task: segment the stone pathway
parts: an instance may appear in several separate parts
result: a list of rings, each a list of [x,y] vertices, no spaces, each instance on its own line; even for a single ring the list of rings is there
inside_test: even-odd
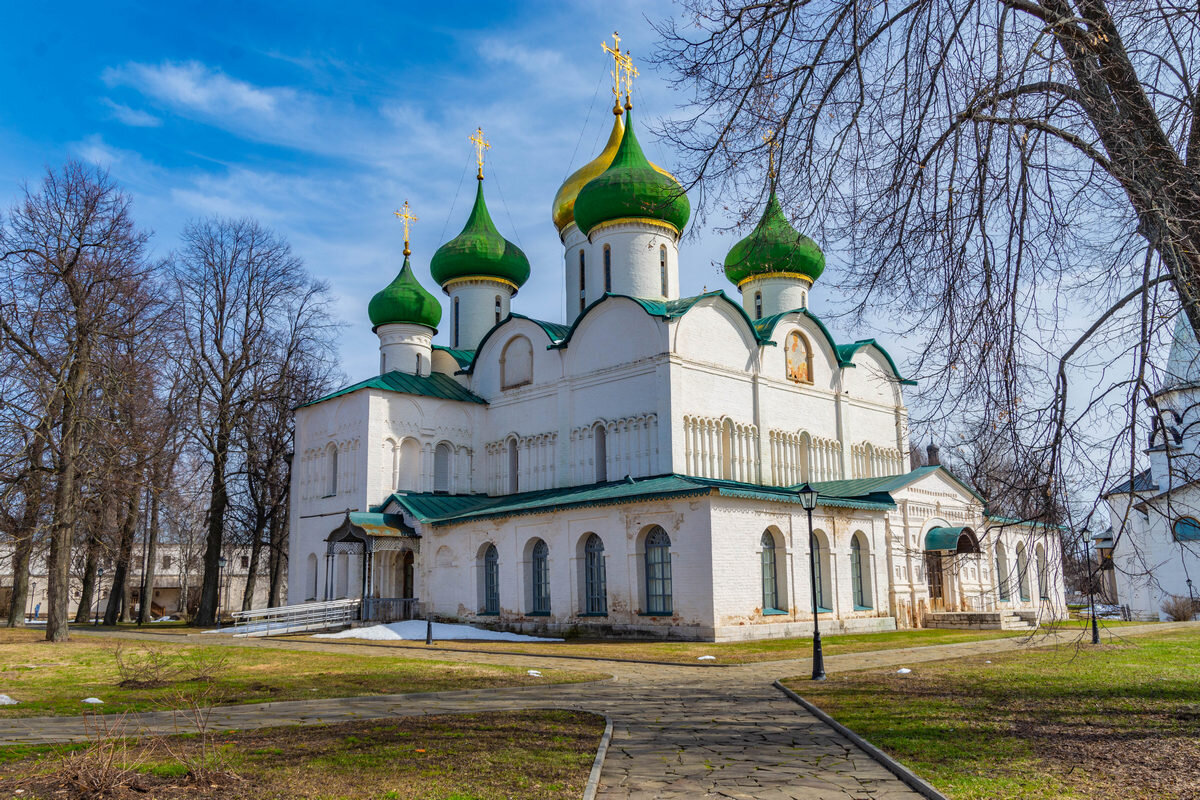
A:
[[[614,726],[598,798],[744,798],[758,800],[888,800],[920,797],[876,761],[772,687],[771,680],[807,673],[808,660],[768,662],[721,668],[557,659],[552,657],[376,647],[339,642],[224,640],[234,646],[316,650],[372,656],[393,656],[539,667],[559,666],[612,673],[613,679],[597,683],[254,704],[216,708],[210,719],[211,727],[222,730],[298,724],[316,724],[395,716],[533,708],[567,708],[607,714]],[[919,663],[931,660],[998,653],[1029,646],[1023,639],[997,639],[955,644],[827,657],[828,672]],[[73,717],[0,718],[0,744],[77,740],[85,736],[82,719]],[[129,727],[149,733],[173,733],[191,729],[185,719],[170,712],[152,712],[128,721]],[[1114,629],[1123,636],[1177,627],[1162,624]],[[161,634],[105,633],[106,636],[161,639]],[[1077,635],[1074,630],[1069,637],[1039,639],[1040,646],[1064,643]]]

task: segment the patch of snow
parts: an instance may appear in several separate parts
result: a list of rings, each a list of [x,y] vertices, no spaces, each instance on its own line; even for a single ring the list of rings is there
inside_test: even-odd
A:
[[[14,705],[18,704],[18,701],[5,694],[0,694],[0,706]]]
[[[94,697],[90,697],[82,700],[83,703],[94,704],[103,704],[103,701],[98,698]]]
[[[912,672],[912,670],[908,668],[903,668],[903,667],[897,670],[897,674],[908,674]]]
[[[716,657],[711,655],[705,655],[698,657],[697,660],[716,660]]]
[[[313,638],[346,639],[357,639],[375,641],[393,641],[397,640],[422,641],[426,638],[426,622],[421,620],[411,620],[360,628],[354,628],[328,634],[315,634]],[[501,631],[493,631],[462,624],[433,623],[433,639],[438,640],[482,640],[520,642],[525,641],[558,642],[563,640],[559,638],[540,637]]]
[[[990,664],[993,663],[989,660],[986,660],[985,662],[986,664]]]
[[[542,673],[538,670],[534,669],[527,670],[527,675],[534,677],[542,677]]]

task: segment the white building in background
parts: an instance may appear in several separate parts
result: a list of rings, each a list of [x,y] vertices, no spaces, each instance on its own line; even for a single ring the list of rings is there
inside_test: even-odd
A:
[[[1161,389],[1150,399],[1154,413],[1146,452],[1150,466],[1104,495],[1112,524],[1111,540],[1100,545],[1111,548],[1117,603],[1128,606],[1133,617],[1141,619],[1163,618],[1163,605],[1173,597],[1200,599],[1200,420],[1200,348],[1184,313],[1179,313]]]
[[[521,251],[497,232],[484,201],[482,163],[475,205],[462,233],[433,254],[430,271],[449,297],[450,348],[430,344],[443,310],[411,273],[407,235],[401,273],[371,301],[369,314],[381,344],[381,372],[297,411],[291,518],[289,603],[345,597],[416,598],[420,613],[529,630],[653,635],[722,640],[802,634],[812,630],[809,520],[797,500],[797,485],[811,481],[821,492],[812,520],[819,613],[826,629],[869,631],[930,624],[936,611],[976,611],[1000,625],[1001,610],[1051,618],[1065,613],[1058,537],[1022,525],[991,525],[977,496],[939,466],[909,470],[905,384],[890,356],[873,338],[838,345],[808,305],[808,291],[825,267],[817,244],[794,231],[773,194],[757,227],[726,258],[726,273],[741,295],[740,304],[720,291],[681,298],[678,275],[689,267],[678,246],[690,209],[678,182],[643,156],[631,120],[618,109],[605,151],[566,180],[555,199],[553,219],[563,247],[568,320],[545,322],[509,310],[531,267]]]

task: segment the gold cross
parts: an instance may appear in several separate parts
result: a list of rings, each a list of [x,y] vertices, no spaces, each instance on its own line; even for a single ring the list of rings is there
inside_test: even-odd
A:
[[[620,40],[618,32],[613,31],[614,43],[613,47],[609,47],[606,41],[602,43],[602,49],[613,57],[614,63],[612,71],[614,100],[614,114],[621,115],[620,97],[623,69],[626,57],[621,54],[619,46]]]
[[[402,220],[404,227],[404,248],[403,253],[406,257],[411,255],[409,247],[409,227],[411,222],[419,221],[417,217],[411,213],[411,209],[408,200],[406,199],[402,210],[395,211],[394,215]]]
[[[773,178],[775,175],[775,152],[781,146],[776,138],[774,130],[768,130],[762,138],[764,142],[768,146],[769,158],[769,176]]]
[[[625,106],[626,110],[632,109],[631,96],[632,85],[634,78],[639,77],[639,73],[632,61],[630,51],[627,49],[623,58],[622,65],[624,68],[624,78],[623,82],[625,87],[626,101]]]
[[[481,127],[478,127],[475,135],[468,138],[472,142],[476,145],[478,170],[477,179],[483,180],[484,151],[490,149],[490,143],[483,138],[483,132]]]

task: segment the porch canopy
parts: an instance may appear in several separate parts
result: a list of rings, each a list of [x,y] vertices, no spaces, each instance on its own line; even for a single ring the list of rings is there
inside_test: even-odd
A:
[[[367,594],[367,587],[371,585],[374,552],[392,551],[404,549],[418,549],[421,536],[411,527],[406,525],[402,515],[367,512],[347,512],[343,522],[327,536],[325,597],[330,600],[335,593],[332,565],[334,557],[341,554],[360,556],[362,596],[365,601]]]
[[[971,527],[962,526],[958,527],[936,527],[929,530],[925,536],[925,551],[950,551],[960,554],[977,554],[981,552],[977,537]]]

